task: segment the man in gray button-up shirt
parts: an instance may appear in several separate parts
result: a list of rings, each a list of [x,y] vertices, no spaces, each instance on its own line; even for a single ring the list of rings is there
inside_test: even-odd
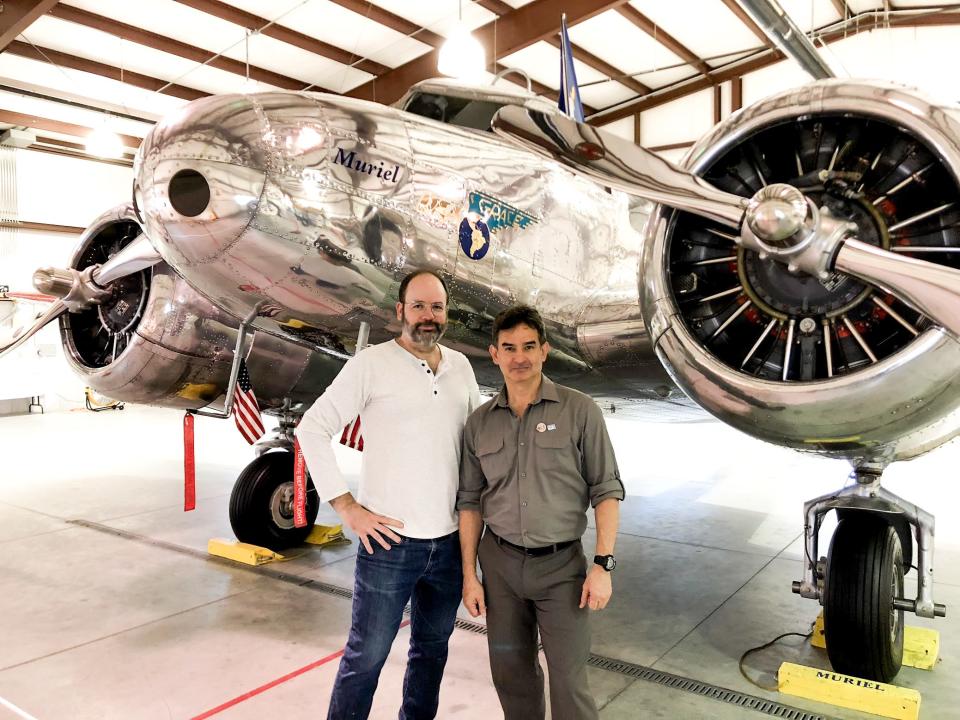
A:
[[[538,628],[549,670],[553,720],[588,720],[599,716],[585,676],[590,643],[587,611],[604,609],[612,593],[611,573],[619,507],[625,493],[600,409],[586,394],[552,383],[541,371],[549,349],[539,312],[519,305],[503,312],[495,319],[491,355],[506,381],[499,395],[473,412],[464,430],[458,505],[464,576],[463,601],[472,616],[486,614],[491,672],[507,720],[543,719],[545,712],[542,669],[537,658]],[[596,556],[588,571],[580,539],[586,528],[588,503],[594,507],[597,530]],[[484,577],[481,585],[476,568],[478,558]]]

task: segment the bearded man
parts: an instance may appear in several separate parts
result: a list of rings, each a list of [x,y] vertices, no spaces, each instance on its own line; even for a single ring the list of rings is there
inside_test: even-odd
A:
[[[480,403],[478,384],[465,355],[438,344],[446,328],[448,293],[443,279],[431,270],[419,270],[403,278],[395,311],[403,329],[396,339],[367,348],[351,359],[306,414],[295,432],[321,501],[328,501],[360,541],[356,564],[351,627],[330,700],[329,720],[367,719],[379,676],[399,628],[407,601],[411,606],[411,637],[399,719],[424,720],[436,717],[440,684],[463,585],[456,503],[462,431],[467,417]],[[358,496],[353,497],[335,461],[330,440],[359,415],[362,419],[364,448]]]

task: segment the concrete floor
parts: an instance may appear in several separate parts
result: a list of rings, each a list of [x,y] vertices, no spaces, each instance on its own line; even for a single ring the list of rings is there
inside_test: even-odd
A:
[[[0,719],[13,718],[314,718],[323,716],[349,622],[350,601],[324,591],[320,583],[351,589],[356,543],[324,549],[304,549],[288,562],[253,571],[206,558],[210,537],[231,537],[226,506],[233,480],[252,455],[229,421],[197,420],[198,510],[182,513],[180,413],[131,407],[122,412],[68,412],[0,418]],[[786,631],[807,632],[820,607],[789,592],[800,573],[801,502],[844,484],[846,465],[802,456],[753,441],[715,422],[662,426],[612,419],[609,423],[629,497],[623,505],[612,603],[594,618],[593,653],[676,674],[838,718],[876,717],[759,690],[741,677],[736,666],[741,653]],[[936,598],[954,615],[960,607],[960,506],[954,485],[960,444],[887,471],[887,487],[937,514]],[[589,670],[603,720],[634,718],[759,718],[765,715],[609,671]],[[453,635],[439,718],[490,719],[502,716],[487,670],[485,637],[460,628]],[[909,624],[932,625],[941,632],[942,661],[932,673],[904,668],[897,682],[923,693],[922,719],[957,717],[960,700],[960,623],[952,617],[934,623],[908,617]],[[748,659],[750,674],[769,686],[784,659],[827,668],[826,656],[795,637]],[[373,718],[396,718],[409,629],[402,629],[375,698]],[[340,449],[343,466],[356,477],[358,454]],[[318,522],[336,522],[331,510],[324,509]]]

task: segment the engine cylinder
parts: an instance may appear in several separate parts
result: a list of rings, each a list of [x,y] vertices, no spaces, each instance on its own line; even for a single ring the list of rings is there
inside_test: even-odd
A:
[[[890,293],[838,272],[825,280],[804,274],[736,244],[736,232],[694,215],[658,207],[646,229],[641,294],[645,320],[654,333],[657,352],[680,387],[712,414],[752,435],[779,444],[851,460],[883,462],[907,458],[941,444],[960,432],[960,343]],[[684,165],[719,189],[749,197],[772,183],[789,183],[836,217],[856,223],[860,241],[909,256],[960,268],[960,123],[953,112],[895,85],[825,80],[777,95],[730,117],[690,150]]]
[[[105,396],[131,402],[197,410],[212,403],[222,405],[233,359],[239,321],[221,310],[187,284],[162,261],[150,269],[129,275],[109,285],[112,294],[101,305],[61,316],[61,334],[68,362],[87,384]],[[259,331],[249,336],[245,350],[247,365],[261,409],[278,409],[286,398],[295,405],[311,403],[333,378],[343,364],[335,358]],[[100,216],[84,233],[70,263],[77,270],[107,260],[142,232],[131,205],[123,205]]]

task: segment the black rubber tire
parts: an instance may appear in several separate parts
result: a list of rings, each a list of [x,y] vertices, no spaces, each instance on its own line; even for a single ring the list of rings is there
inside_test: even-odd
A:
[[[317,492],[308,474],[307,481],[306,509],[307,523],[304,528],[296,528],[293,523],[292,508],[293,476],[294,466],[293,453],[284,451],[266,453],[255,459],[241,472],[232,490],[229,506],[230,522],[235,535],[242,542],[269,548],[278,552],[302,543],[312,529],[318,513],[319,503]],[[278,489],[290,492],[291,508],[271,507],[271,501]],[[280,520],[280,524],[274,516],[275,510]]]
[[[835,672],[881,682],[890,682],[900,670],[903,656],[903,611],[893,609],[893,598],[903,595],[903,556],[898,532],[883,519],[867,513],[850,513],[840,521],[833,535],[828,556],[824,592],[824,633],[829,658]]]

